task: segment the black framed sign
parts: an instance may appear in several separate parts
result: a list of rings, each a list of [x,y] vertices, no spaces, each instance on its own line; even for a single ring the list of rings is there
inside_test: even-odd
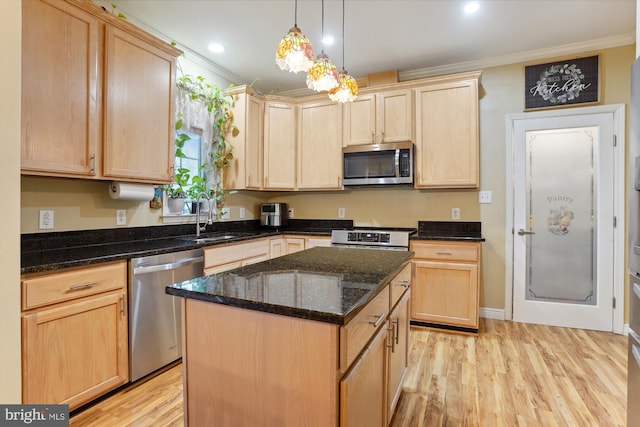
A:
[[[525,66],[525,110],[533,109],[571,106],[576,104],[593,103],[599,102],[599,56],[590,57],[535,65]]]

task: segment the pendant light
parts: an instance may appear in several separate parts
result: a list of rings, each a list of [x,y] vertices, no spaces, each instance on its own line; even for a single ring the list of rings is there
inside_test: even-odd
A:
[[[342,3],[343,8],[342,13],[343,17],[342,26],[342,69],[338,75],[338,86],[329,91],[329,99],[342,103],[354,101],[357,97],[358,93],[358,86],[356,81],[352,76],[348,74],[344,67],[345,62],[344,58],[345,46],[345,0]]]
[[[281,70],[296,73],[309,70],[313,63],[313,53],[312,46],[309,40],[297,26],[297,0],[295,0],[295,8],[294,25],[279,43],[276,54],[275,61]]]
[[[308,71],[307,78],[307,84],[308,88],[319,92],[322,91],[328,91],[338,86],[338,82],[337,67],[329,59],[322,49],[311,67]],[[322,18],[321,35],[324,40],[324,0],[322,0]]]

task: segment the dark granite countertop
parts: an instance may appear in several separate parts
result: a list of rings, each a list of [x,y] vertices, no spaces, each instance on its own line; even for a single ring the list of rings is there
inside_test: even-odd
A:
[[[411,240],[431,240],[454,241],[466,241],[483,242],[486,240],[482,237],[481,230],[481,222],[444,221],[418,221],[418,232],[410,237]]]
[[[200,247],[224,244],[257,238],[287,234],[314,235],[330,235],[333,228],[353,228],[352,220],[291,220],[288,226],[276,229],[261,227],[258,220],[245,221],[221,222],[208,226],[206,232],[201,233],[201,237],[212,237],[231,233],[233,238],[217,241],[199,242],[195,241],[194,224],[141,227],[29,234],[21,235],[21,274],[34,273],[106,262],[192,249]]]
[[[244,267],[175,284],[166,288],[168,294],[265,312],[342,325],[348,323],[371,299],[375,297],[413,256],[413,251],[389,251],[324,247],[317,247]]]

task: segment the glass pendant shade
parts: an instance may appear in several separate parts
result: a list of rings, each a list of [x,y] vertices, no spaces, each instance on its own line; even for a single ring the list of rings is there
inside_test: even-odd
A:
[[[322,91],[328,91],[338,86],[338,77],[337,68],[322,51],[317,57],[312,66],[308,71],[307,78],[306,80],[308,88],[319,92]]]
[[[330,90],[328,95],[331,100],[341,103],[352,102],[357,98],[358,92],[358,86],[356,80],[343,69],[338,75],[338,86]]]
[[[281,70],[297,73],[301,71],[308,71],[314,63],[312,46],[309,40],[295,24],[279,43],[276,54],[276,63]]]

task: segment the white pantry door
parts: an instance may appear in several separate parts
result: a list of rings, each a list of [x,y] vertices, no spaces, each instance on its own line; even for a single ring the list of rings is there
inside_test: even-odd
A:
[[[614,174],[614,113],[600,113],[554,117],[535,117],[513,120],[513,321],[607,331],[613,331],[614,265],[614,197],[616,193]]]

